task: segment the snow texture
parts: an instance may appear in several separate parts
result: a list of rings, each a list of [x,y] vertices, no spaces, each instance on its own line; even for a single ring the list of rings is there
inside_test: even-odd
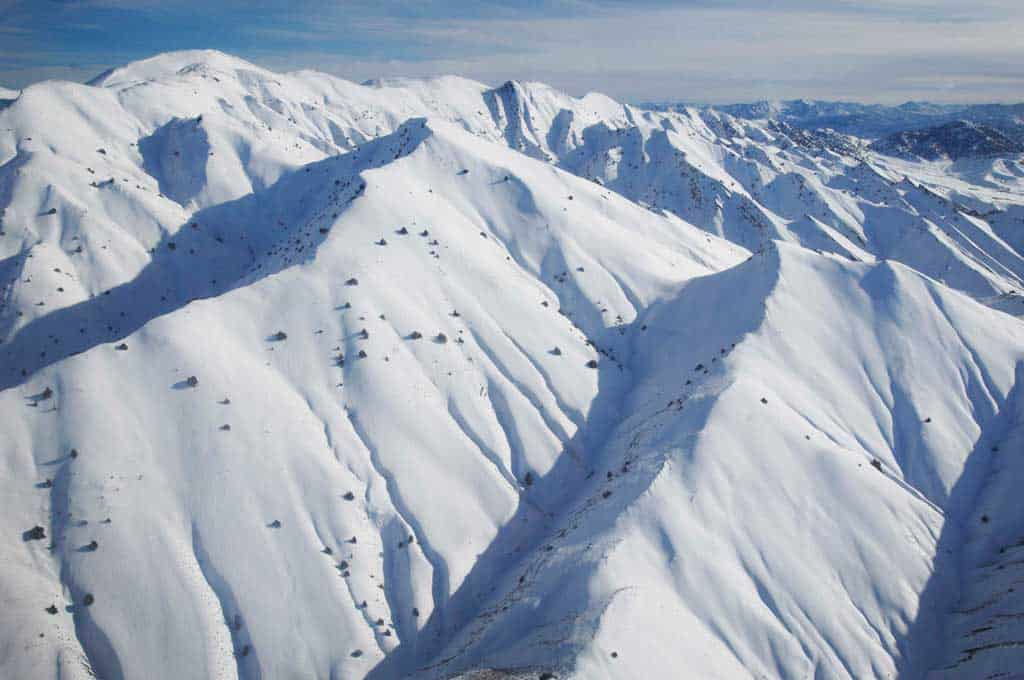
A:
[[[1024,408],[1024,168],[1018,155],[927,162],[884,156],[839,133],[816,135],[714,111],[648,111],[593,94],[575,99],[538,83],[510,82],[496,88],[456,77],[352,83],[315,72],[276,74],[216,51],[168,53],[107,72],[87,85],[53,81],[32,85],[0,108],[0,481],[4,496],[0,676],[15,678],[762,678],[1004,678],[1024,667],[1024,518],[1019,509]]]

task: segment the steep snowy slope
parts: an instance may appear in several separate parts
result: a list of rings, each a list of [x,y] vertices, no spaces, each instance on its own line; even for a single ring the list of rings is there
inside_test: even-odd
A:
[[[480,604],[474,600],[493,578],[483,557],[479,581],[471,574],[452,605],[464,607],[455,630],[433,621],[446,645],[409,650],[416,663],[397,652],[375,677],[397,677],[419,664],[430,678],[467,667],[532,667],[577,678],[695,677],[703,678],[920,677],[943,662],[945,616],[957,603],[961,550],[969,564],[995,550],[946,539],[945,524],[964,525],[970,539],[977,535],[980,488],[992,483],[986,458],[971,453],[975,446],[1013,446],[997,413],[1020,387],[1024,354],[1018,323],[895,264],[855,265],[782,245],[724,273],[693,281],[673,300],[656,305],[634,323],[631,370],[638,380],[621,408],[624,419],[595,458],[596,476],[576,487],[552,526],[523,548],[517,563],[504,566],[498,592]],[[986,497],[1006,519],[1004,541],[1020,539],[1019,513],[999,494]],[[1016,649],[990,668],[1011,671],[1021,658]],[[565,477],[541,481],[566,488]],[[1003,609],[1020,613],[1011,599]],[[1011,489],[1013,477],[996,483]]]
[[[955,551],[961,544],[960,560],[953,566],[960,577],[962,590],[956,607],[947,621],[944,638],[944,662],[928,678],[990,678],[1013,677],[1012,673],[1020,670],[1024,637],[1024,601],[1018,589],[1024,564],[1024,519],[1019,511],[1019,491],[1022,475],[1020,452],[1024,446],[1023,414],[1021,396],[1023,373],[1019,368],[1015,385],[1000,415],[973,452],[972,474],[957,486],[974,495],[973,512],[964,516],[961,522],[950,523],[944,528],[940,546]]]
[[[15,594],[0,637],[11,641],[2,661],[12,676],[34,676],[52,668],[74,677],[87,663],[99,677],[359,677],[399,641],[416,644],[417,630],[458,586],[508,520],[543,523],[559,494],[523,493],[560,461],[591,469],[580,427],[616,416],[593,396],[623,390],[629,378],[617,354],[638,311],[688,279],[734,264],[746,255],[736,247],[649,212],[582,180],[460,131],[414,119],[394,133],[349,155],[316,163],[247,198],[201,211],[157,245],[151,261],[119,288],[31,318],[2,346],[5,491],[19,501],[3,521],[9,533],[45,526],[46,539],[25,541],[9,554],[3,577]],[[38,281],[54,269],[75,276],[58,248],[34,247],[20,274]]]

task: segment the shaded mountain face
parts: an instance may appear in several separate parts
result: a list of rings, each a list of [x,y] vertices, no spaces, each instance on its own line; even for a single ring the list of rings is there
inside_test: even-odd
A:
[[[1012,156],[1024,153],[1024,144],[1016,142],[994,128],[965,121],[959,121],[909,132],[900,132],[876,141],[870,146],[874,151],[888,155],[935,160],[949,159],[958,160],[974,157],[1005,156]]]
[[[87,85],[49,82],[27,88],[0,113],[0,448],[6,505],[0,579],[8,596],[0,623],[0,676],[77,678],[349,678],[926,677],[973,678],[1017,670],[1024,633],[1014,588],[1024,530],[1015,502],[1022,365],[1024,171],[1006,158],[924,162],[882,154],[844,136],[709,111],[657,112],[624,105],[596,93],[575,99],[541,84],[510,82],[496,88],[458,78],[352,83],[314,72],[275,74],[219,52],[173,52],[107,72]]]

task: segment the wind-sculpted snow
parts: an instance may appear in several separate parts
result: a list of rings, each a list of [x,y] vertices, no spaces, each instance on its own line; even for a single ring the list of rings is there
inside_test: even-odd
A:
[[[654,114],[593,94],[577,100],[540,84],[512,82],[495,89],[459,78],[351,83],[318,73],[275,74],[216,52],[181,52],[117,68],[86,85],[41,82],[0,111],[0,485],[5,495],[0,676],[69,678],[824,677],[977,677],[1019,668],[1022,632],[1014,552],[1024,535],[1013,506],[1022,367],[1020,173],[1014,158],[924,164],[884,157],[775,126],[693,111]]]

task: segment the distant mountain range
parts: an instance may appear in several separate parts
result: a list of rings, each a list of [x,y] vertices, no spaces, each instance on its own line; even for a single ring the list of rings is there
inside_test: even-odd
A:
[[[794,127],[813,130],[830,129],[840,133],[875,140],[895,134],[941,127],[954,123],[964,122],[986,126],[1004,135],[1018,144],[1024,142],[1024,103],[1012,104],[987,104],[965,105],[910,102],[897,106],[795,99],[783,101],[764,101],[696,108],[712,109],[746,120],[771,120],[785,123]],[[654,103],[641,106],[661,111],[678,111],[692,107],[686,104],[668,103]],[[948,133],[956,128],[951,128],[939,133]]]

